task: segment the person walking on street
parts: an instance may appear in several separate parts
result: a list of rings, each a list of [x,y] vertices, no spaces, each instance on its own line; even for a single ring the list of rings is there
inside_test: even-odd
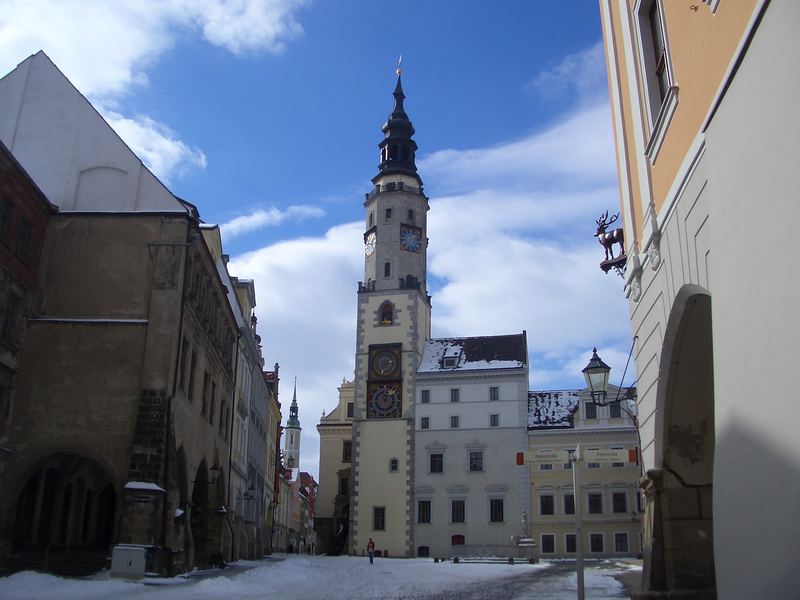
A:
[[[373,561],[374,558],[375,544],[371,537],[369,540],[367,546],[367,550],[369,558],[370,565],[374,564]]]

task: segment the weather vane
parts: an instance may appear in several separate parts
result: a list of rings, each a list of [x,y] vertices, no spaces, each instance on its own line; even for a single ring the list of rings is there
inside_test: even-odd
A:
[[[396,72],[396,73],[399,77],[402,73],[402,55],[400,55],[397,65]]]

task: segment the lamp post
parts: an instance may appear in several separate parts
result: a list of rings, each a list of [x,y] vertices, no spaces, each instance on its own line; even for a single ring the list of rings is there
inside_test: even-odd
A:
[[[599,404],[595,395],[601,395],[605,402],[607,395],[609,375],[611,368],[601,360],[597,353],[597,349],[593,347],[593,356],[586,367],[582,371],[594,403]]]

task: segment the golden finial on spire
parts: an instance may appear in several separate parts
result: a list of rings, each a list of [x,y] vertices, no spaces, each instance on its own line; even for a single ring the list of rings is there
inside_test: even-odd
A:
[[[400,55],[397,66],[396,71],[396,73],[399,77],[402,73],[402,55]]]

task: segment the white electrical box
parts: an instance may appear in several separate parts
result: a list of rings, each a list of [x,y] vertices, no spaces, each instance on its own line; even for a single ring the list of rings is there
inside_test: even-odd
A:
[[[116,577],[132,579],[140,579],[145,576],[146,566],[146,549],[144,546],[124,545],[118,545],[113,548],[111,570],[111,576]]]

